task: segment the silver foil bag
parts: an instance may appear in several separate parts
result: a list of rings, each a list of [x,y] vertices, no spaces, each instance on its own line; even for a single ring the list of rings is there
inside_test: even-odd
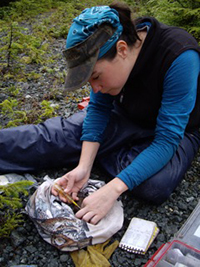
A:
[[[75,217],[76,210],[75,210],[73,205],[62,202],[58,197],[51,194],[51,188],[54,182],[55,181],[45,176],[46,181],[41,184],[29,200],[25,208],[29,216],[34,223],[39,233],[45,241],[63,251],[72,251],[80,249],[89,245],[93,245],[99,243],[103,243],[121,229],[124,217],[122,204],[121,201],[116,200],[112,208],[106,216],[96,225],[91,224]],[[104,185],[104,181],[93,180],[89,180],[87,184],[80,192],[80,198],[84,199],[84,198]]]

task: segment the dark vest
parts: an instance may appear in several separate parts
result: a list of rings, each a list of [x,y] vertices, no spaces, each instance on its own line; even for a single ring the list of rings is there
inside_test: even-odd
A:
[[[174,60],[183,52],[190,49],[197,50],[200,54],[200,48],[196,40],[188,33],[184,30],[177,27],[168,26],[158,22],[155,18],[142,18],[137,20],[137,24],[150,20],[151,26],[132,71],[121,93],[116,98],[117,103],[122,107],[131,120],[145,128],[155,128],[156,124],[156,120],[161,103],[164,78],[167,71]],[[198,93],[195,107],[192,112],[186,130],[191,131],[200,127],[200,77],[199,75],[198,89]]]

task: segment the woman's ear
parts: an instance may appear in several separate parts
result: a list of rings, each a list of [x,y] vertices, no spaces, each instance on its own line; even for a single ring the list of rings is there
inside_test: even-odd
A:
[[[124,60],[127,56],[128,52],[128,46],[126,42],[122,40],[119,40],[116,45],[117,52],[118,56],[122,57]]]

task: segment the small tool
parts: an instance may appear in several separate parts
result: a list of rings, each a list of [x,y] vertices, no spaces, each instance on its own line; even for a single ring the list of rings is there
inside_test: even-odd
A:
[[[55,184],[53,185],[55,189],[58,193],[62,195],[66,198],[76,206],[80,209],[82,208],[75,202],[71,196],[70,196],[65,192],[64,191],[62,187],[58,184],[57,183],[53,183]]]

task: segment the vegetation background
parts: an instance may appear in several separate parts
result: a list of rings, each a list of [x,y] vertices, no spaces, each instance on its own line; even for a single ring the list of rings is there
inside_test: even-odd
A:
[[[41,99],[40,103],[33,102],[28,109],[24,107],[24,99],[20,88],[17,82],[22,82],[34,80],[39,80],[44,73],[55,77],[53,85],[49,90],[54,97],[64,81],[65,69],[61,72],[57,72],[50,66],[56,61],[61,59],[56,55],[54,55],[52,43],[57,39],[65,39],[67,35],[72,19],[80,13],[84,8],[99,5],[109,4],[113,1],[105,0],[28,0],[10,1],[2,0],[0,10],[0,53],[1,57],[0,74],[1,79],[0,86],[1,90],[8,96],[0,102],[0,115],[3,122],[0,127],[9,127],[27,123],[37,123],[49,117],[56,116],[58,107],[52,107],[46,99]],[[124,0],[131,8],[135,17],[148,15],[156,17],[159,20],[170,25],[180,26],[184,28],[192,34],[200,41],[200,0]]]
[[[81,100],[83,96],[87,96],[89,92],[88,88],[84,88],[75,94],[69,93],[65,96],[62,95],[62,89],[66,72],[65,68],[60,68],[56,67],[57,62],[63,61],[62,54],[55,53],[55,49],[60,43],[64,50],[64,45],[67,34],[73,18],[76,16],[85,8],[97,5],[109,5],[113,1],[105,0],[25,0],[11,1],[1,0],[0,7],[0,128],[13,127],[24,124],[34,123],[38,123],[51,117],[59,115],[63,115],[63,108],[57,104],[53,104],[52,100],[64,99],[64,106],[73,103],[78,104]],[[133,18],[140,16],[153,16],[164,23],[184,28],[200,42],[200,0],[124,0],[131,8],[133,12]],[[25,193],[25,189],[26,184],[16,184],[14,189],[7,187],[1,187],[1,210],[8,210],[11,212],[6,213],[6,218],[1,217],[0,224],[2,230],[0,233],[4,236],[9,234],[12,229],[11,225],[15,227],[13,220],[18,218],[12,210],[20,206],[20,195],[13,192],[18,192]],[[33,89],[40,86],[42,90],[38,93]],[[10,205],[14,198],[16,202],[16,206]],[[45,91],[43,85],[48,80]],[[7,226],[5,223],[7,218]],[[31,92],[33,96],[30,97]],[[74,112],[76,108],[71,111]]]

